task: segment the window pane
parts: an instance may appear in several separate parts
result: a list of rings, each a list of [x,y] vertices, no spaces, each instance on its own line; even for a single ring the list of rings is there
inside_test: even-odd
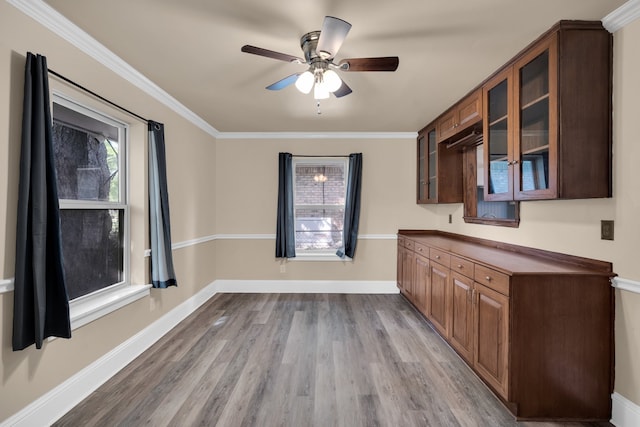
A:
[[[64,209],[60,211],[61,219],[64,266],[68,290],[69,298],[73,299],[119,282],[123,281],[123,266],[124,244],[122,227],[124,214],[124,210],[80,210]]]
[[[117,127],[54,103],[53,114],[53,143],[58,183],[58,193],[60,199],[82,200],[93,200],[115,202],[120,202],[119,185],[120,176],[119,169],[119,131]]]
[[[296,208],[295,214],[296,220],[296,249],[316,250],[327,249],[339,249],[342,245],[342,232],[344,217],[344,209],[304,209]]]
[[[344,205],[345,201],[345,172],[344,164],[338,164],[322,165],[310,163],[297,163],[295,170],[295,189],[296,187],[295,202],[296,205]]]

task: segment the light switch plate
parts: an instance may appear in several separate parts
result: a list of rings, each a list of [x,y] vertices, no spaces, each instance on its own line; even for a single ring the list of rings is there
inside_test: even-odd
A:
[[[614,221],[612,220],[601,220],[601,239],[604,240],[614,240]]]

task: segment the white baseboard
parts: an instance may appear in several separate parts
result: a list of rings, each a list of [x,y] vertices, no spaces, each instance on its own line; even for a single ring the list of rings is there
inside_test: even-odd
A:
[[[302,280],[215,280],[217,292],[238,293],[330,293],[353,294],[389,294],[400,293],[395,281],[324,281]]]
[[[207,286],[195,295],[166,314],[149,326],[64,382],[9,418],[0,423],[0,427],[25,427],[50,425],[62,416],[123,368],[218,292],[257,293],[343,293],[386,294],[399,293],[394,281],[311,281],[291,280],[287,281],[251,280],[217,280]]]
[[[637,405],[619,394],[614,392],[612,395],[612,419],[609,421],[617,427],[629,427],[640,426],[640,406]]]

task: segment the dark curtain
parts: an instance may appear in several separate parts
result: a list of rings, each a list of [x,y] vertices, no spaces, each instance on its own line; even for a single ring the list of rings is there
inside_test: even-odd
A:
[[[47,65],[45,57],[27,52],[25,75],[21,151],[16,241],[13,326],[13,351],[21,350],[35,343],[39,350],[42,346],[43,340],[52,336],[70,338],[71,334],[68,297],[63,268],[60,219],[53,148]]]
[[[296,256],[295,251],[295,231],[294,214],[293,187],[292,154],[288,153],[279,153],[279,169],[277,219],[276,246],[276,258],[292,258]]]
[[[169,205],[166,174],[166,164],[164,130],[164,124],[148,121],[149,139],[148,158],[149,184],[149,208],[151,255],[150,259],[152,287],[157,288],[166,288],[170,286],[178,286],[174,270],[172,256]]]
[[[357,237],[359,224],[360,208],[360,201],[362,174],[362,153],[356,153],[349,156],[349,166],[345,206],[345,213],[343,229],[343,248],[337,251],[337,255],[342,258],[346,256],[350,258],[354,258],[357,242]]]

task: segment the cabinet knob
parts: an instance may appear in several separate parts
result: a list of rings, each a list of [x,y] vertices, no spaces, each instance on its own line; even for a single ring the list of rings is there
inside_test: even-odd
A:
[[[463,267],[461,266],[463,265],[459,264],[458,263],[457,268],[461,269]]]
[[[440,259],[440,257],[441,256],[437,255],[436,254],[435,259]]]
[[[485,280],[490,281],[491,281],[491,277],[490,276],[486,276],[485,279]]]
[[[422,252],[423,249],[422,248],[418,248],[418,251],[421,252]]]

